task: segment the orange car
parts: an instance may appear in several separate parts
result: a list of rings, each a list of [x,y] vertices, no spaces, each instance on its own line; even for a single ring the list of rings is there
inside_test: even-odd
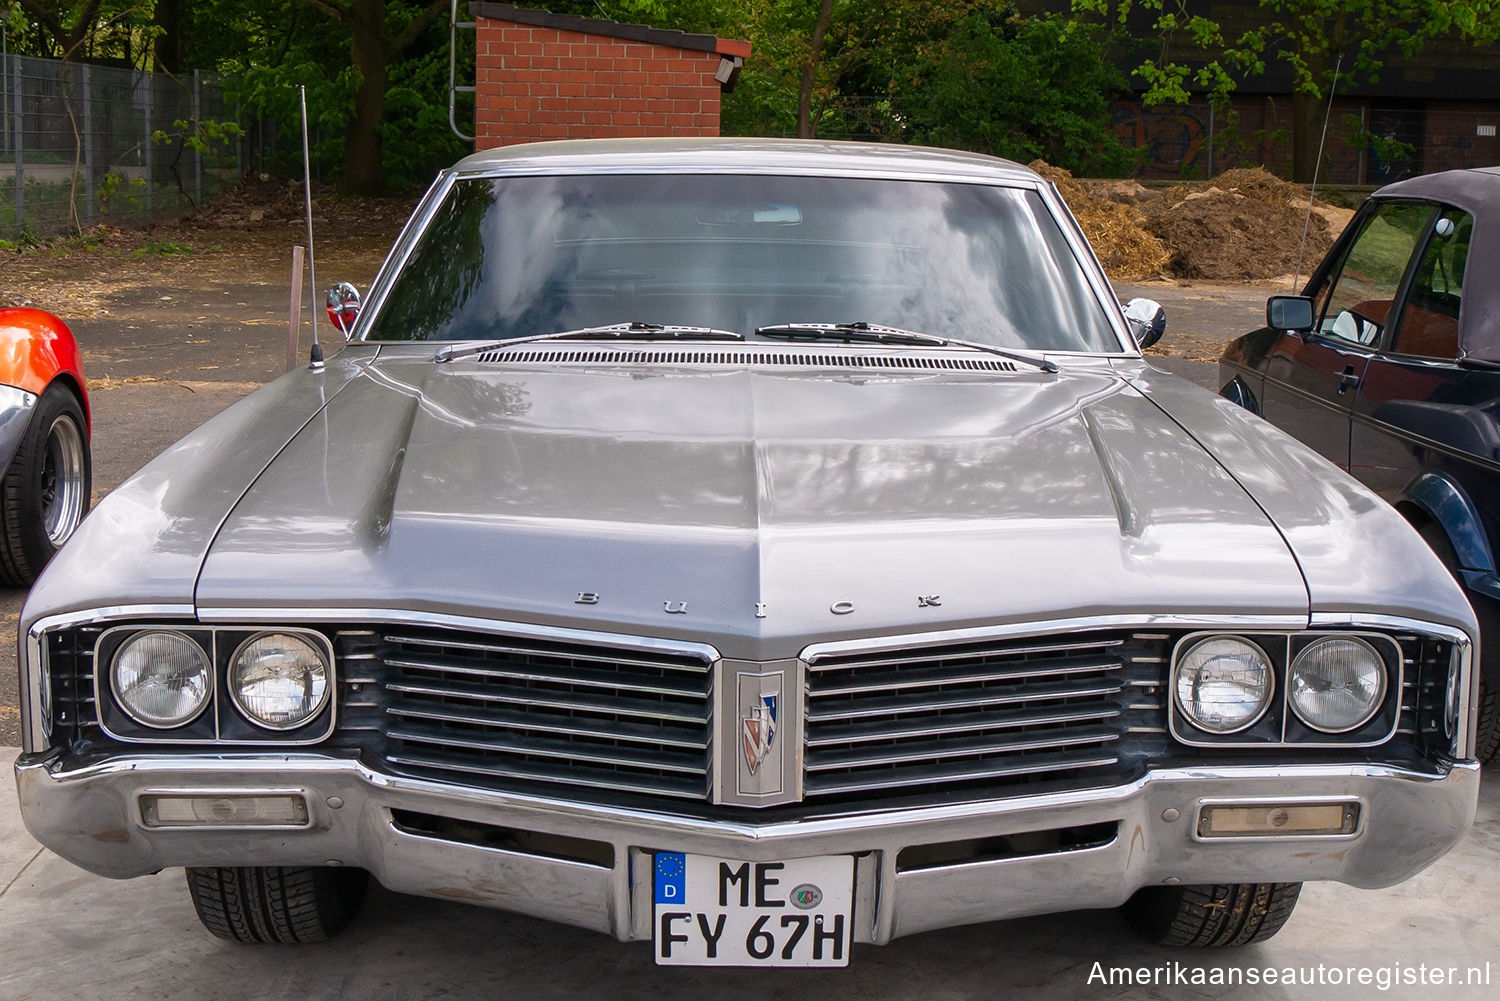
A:
[[[69,328],[60,319],[37,309],[0,309],[0,470],[0,584],[28,586],[79,524],[89,508],[91,491],[90,415],[79,349]]]

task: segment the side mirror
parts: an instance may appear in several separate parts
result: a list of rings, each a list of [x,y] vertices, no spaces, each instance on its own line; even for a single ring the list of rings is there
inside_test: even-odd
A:
[[[1266,307],[1266,322],[1268,327],[1283,331],[1309,331],[1314,325],[1314,302],[1306,296],[1278,295],[1269,298]]]
[[[1140,348],[1144,349],[1159,341],[1165,331],[1166,319],[1163,307],[1156,301],[1144,298],[1133,298],[1124,305],[1123,310],[1132,332]]]
[[[360,294],[355,286],[347,282],[340,282],[329,289],[326,298],[326,310],[331,323],[342,333],[346,342],[350,339],[353,326],[361,305]]]

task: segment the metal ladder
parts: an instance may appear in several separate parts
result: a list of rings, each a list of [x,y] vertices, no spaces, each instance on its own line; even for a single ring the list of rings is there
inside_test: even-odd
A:
[[[450,128],[455,135],[466,142],[475,142],[475,136],[466,134],[461,130],[456,121],[456,108],[458,93],[476,94],[476,85],[459,86],[456,82],[457,33],[459,29],[472,30],[476,29],[476,21],[458,21],[458,12],[459,0],[451,0],[450,7],[449,72],[448,117]]]

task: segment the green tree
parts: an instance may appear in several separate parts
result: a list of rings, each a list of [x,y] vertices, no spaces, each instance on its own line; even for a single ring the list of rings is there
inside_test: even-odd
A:
[[[1485,44],[1500,38],[1500,0],[1260,0],[1247,24],[1227,35],[1221,21],[1192,12],[1188,0],[1071,0],[1074,12],[1107,16],[1120,25],[1145,19],[1161,44],[1156,55],[1140,63],[1133,72],[1147,84],[1146,103],[1185,103],[1193,92],[1224,100],[1240,79],[1263,73],[1271,62],[1290,67],[1294,81],[1292,104],[1293,171],[1296,181],[1311,181],[1317,164],[1318,139],[1335,70],[1341,59],[1340,82],[1376,81],[1385,62],[1394,52],[1410,58],[1434,38],[1451,35]]]
[[[1027,162],[1039,157],[1077,173],[1104,175],[1124,173],[1133,159],[1109,129],[1109,101],[1126,91],[1126,77],[1112,63],[1098,58],[1105,34],[1095,26],[1070,22],[1060,16],[1023,17],[1011,12],[974,12],[921,43],[908,71],[893,78],[891,93],[893,119],[904,124],[902,138],[918,143],[965,148]]]
[[[138,29],[150,23],[151,0],[17,0],[18,8],[25,16],[30,33],[44,40],[37,53],[69,61],[107,56],[124,58],[131,62]]]
[[[392,64],[450,9],[449,0],[426,0],[421,4],[403,3],[398,0],[306,0],[310,6],[341,24],[348,31],[353,79],[353,111],[347,131],[341,189],[350,194],[379,194],[385,191],[385,171],[382,156],[382,125]]]

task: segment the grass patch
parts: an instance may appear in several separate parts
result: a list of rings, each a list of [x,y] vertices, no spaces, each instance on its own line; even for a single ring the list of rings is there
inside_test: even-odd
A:
[[[148,237],[145,241],[143,246],[134,250],[133,254],[138,257],[157,256],[186,255],[194,252],[193,245],[170,240],[164,240]]]

